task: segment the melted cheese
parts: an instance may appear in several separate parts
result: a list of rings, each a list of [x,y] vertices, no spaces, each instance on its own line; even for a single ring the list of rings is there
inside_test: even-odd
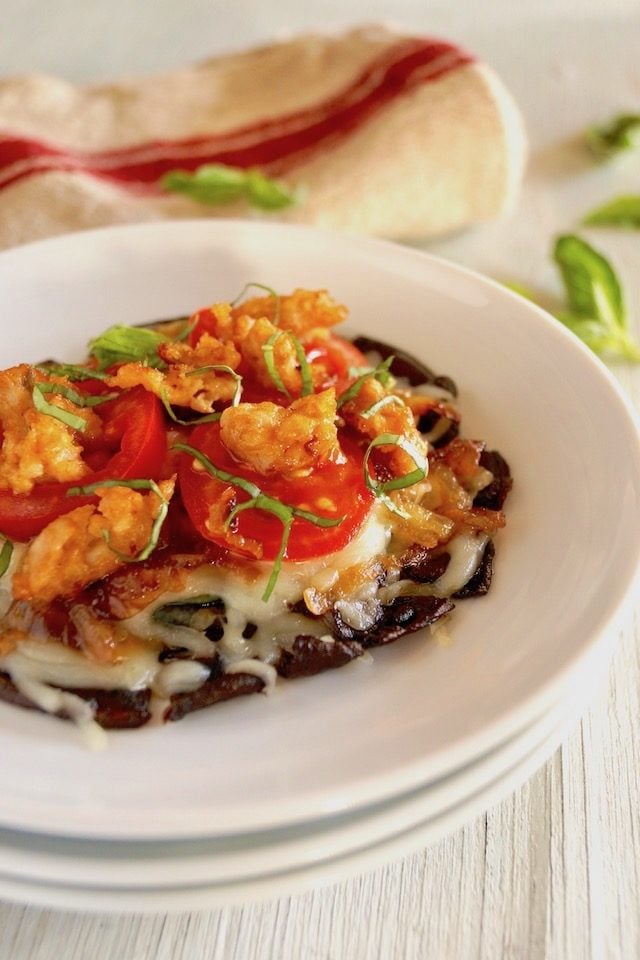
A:
[[[46,638],[29,639],[0,660],[0,669],[9,674],[16,687],[40,708],[53,714],[64,710],[90,739],[94,747],[105,735],[93,718],[91,705],[76,694],[58,688],[96,687],[101,689],[152,690],[151,715],[160,717],[172,695],[195,691],[209,677],[209,668],[196,660],[175,660],[162,665],[157,658],[157,640],[171,647],[183,647],[195,657],[211,658],[221,655],[227,673],[248,673],[262,678],[267,693],[274,689],[277,673],[273,665],[283,649],[289,648],[300,634],[327,638],[325,624],[291,611],[290,606],[299,600],[306,586],[334,582],[342,569],[385,552],[392,534],[385,508],[375,505],[359,534],[343,550],[315,561],[284,563],[277,584],[268,602],[262,600],[271,571],[269,563],[254,564],[248,573],[208,564],[189,572],[187,585],[178,593],[166,593],[147,609],[120,623],[133,635],[152,642],[121,663],[99,664],[58,642],[47,642]],[[173,601],[184,601],[204,594],[221,597],[225,605],[222,639],[214,642],[196,629],[163,623],[153,619],[153,610]],[[8,608],[12,598],[6,585],[19,561],[19,550],[0,585],[0,604]],[[242,636],[248,622],[257,628],[249,640]]]

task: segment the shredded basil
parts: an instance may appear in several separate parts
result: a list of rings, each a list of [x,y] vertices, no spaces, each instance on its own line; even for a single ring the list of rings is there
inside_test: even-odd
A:
[[[284,335],[284,331],[278,331],[272,335],[262,347],[263,356],[270,377],[278,391],[289,397],[290,394],[283,381],[278,370],[275,362],[274,351],[275,343]]]
[[[71,487],[67,492],[67,496],[91,496],[100,488],[124,487],[135,490],[150,490],[160,499],[160,509],[157,516],[153,522],[149,539],[146,544],[138,554],[132,557],[122,553],[113,548],[110,543],[110,535],[108,530],[103,531],[103,538],[114,554],[123,562],[139,562],[147,559],[157,546],[161,529],[168,513],[169,503],[155,481],[148,479],[138,479],[124,480],[113,479],[100,481],[84,486]]]
[[[35,409],[39,412],[49,416],[78,431],[83,432],[86,430],[87,424],[86,420],[56,405],[49,403],[44,396],[44,392],[51,392],[45,388],[52,387],[59,385],[38,383],[34,385],[32,392],[32,399]]]
[[[44,398],[44,394],[50,394],[62,396],[77,406],[85,408],[94,407],[114,399],[119,395],[115,393],[85,396],[72,389],[61,384],[39,382],[33,386],[32,397],[35,408],[40,412],[52,417],[83,433],[87,426],[86,420],[53,404],[48,403]]]
[[[226,521],[226,526],[230,525],[238,514],[248,509],[260,509],[277,517],[283,525],[283,533],[279,549],[264,593],[262,597],[263,603],[268,601],[276,584],[285,554],[294,518],[303,519],[317,526],[326,528],[340,525],[346,517],[332,518],[324,517],[283,502],[266,494],[255,484],[241,477],[233,475],[218,467],[200,450],[184,443],[176,443],[172,449],[186,453],[198,461],[211,476],[225,483],[235,486],[249,495],[249,500],[239,504],[231,510]]]
[[[337,400],[337,409],[356,398],[367,379],[372,377],[382,384],[383,386],[387,386],[391,379],[390,368],[395,358],[392,354],[379,364],[374,369],[366,371],[359,376],[350,387],[339,396]]]
[[[221,416],[221,412],[215,412],[188,420],[181,419],[177,417],[170,404],[166,390],[163,388],[160,394],[160,398],[166,411],[171,419],[176,423],[187,426],[193,426],[204,423],[211,422],[217,422]],[[234,378],[236,385],[231,406],[237,406],[240,401],[242,393],[242,377],[228,365],[220,364],[218,365],[210,365],[201,367],[188,372],[185,376],[194,376],[211,370],[216,371],[220,371],[228,374]]]
[[[240,292],[231,302],[231,306],[234,307],[240,302],[247,291],[252,288],[256,288],[267,292],[274,300],[274,315],[273,322],[275,326],[279,326],[281,315],[281,297],[273,288],[258,282],[248,282]]]
[[[300,367],[301,381],[301,397],[307,396],[313,394],[313,382],[310,365],[308,361],[302,344],[298,338],[289,332],[289,336],[294,346]]]
[[[52,362],[47,362],[36,365],[36,369],[44,373],[54,376],[64,377],[71,381],[98,380],[104,381],[108,379],[107,375],[99,371],[77,365],[67,364],[59,364]]]
[[[110,328],[89,343],[89,353],[99,362],[100,371],[117,364],[132,362],[142,362],[149,366],[160,368],[166,366],[158,355],[158,348],[161,343],[170,342],[167,337],[148,328],[117,325]]]
[[[10,564],[13,552],[13,542],[7,537],[0,533],[0,536],[3,540],[3,544],[0,550],[0,579],[7,571]]]
[[[185,341],[189,336],[195,329],[197,325],[197,319],[191,323],[187,320],[183,328],[180,332],[175,338],[175,342]]]
[[[363,411],[359,414],[365,419],[369,419],[386,406],[395,405],[405,406],[404,401],[399,397],[393,394],[388,394],[377,401]]]
[[[277,368],[274,353],[275,343],[283,336],[287,336],[293,344],[300,369],[301,381],[301,397],[307,396],[313,393],[313,382],[310,365],[306,357],[303,345],[295,335],[289,331],[280,330],[273,334],[262,347],[263,356],[269,375],[278,391],[290,398],[290,392],[286,387]]]
[[[371,441],[365,454],[363,465],[365,484],[387,507],[390,511],[404,519],[408,519],[408,514],[394,503],[387,495],[388,492],[406,488],[419,482],[426,476],[428,467],[427,460],[417,447],[401,435],[384,433],[378,436]],[[384,482],[377,481],[371,474],[368,468],[369,459],[373,450],[378,447],[394,445],[398,447],[411,457],[415,465],[415,469],[404,475]]]

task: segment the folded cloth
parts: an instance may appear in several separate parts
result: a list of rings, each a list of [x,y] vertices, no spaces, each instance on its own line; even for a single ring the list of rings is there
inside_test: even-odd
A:
[[[522,122],[512,99],[493,71],[450,42],[401,35],[379,26],[336,36],[304,35],[290,41],[222,57],[175,72],[98,86],[77,86],[52,76],[30,75],[0,81],[0,248],[59,233],[109,224],[162,218],[257,215],[242,204],[205,206],[184,196],[165,193],[158,183],[163,174],[176,169],[192,171],[202,164],[219,163],[259,169],[303,190],[304,200],[278,216],[288,220],[399,239],[426,238],[498,215],[513,203],[522,173],[525,150]]]

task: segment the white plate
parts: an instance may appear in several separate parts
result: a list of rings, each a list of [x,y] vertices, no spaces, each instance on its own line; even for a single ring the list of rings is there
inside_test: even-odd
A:
[[[501,776],[437,815],[414,823],[398,833],[365,847],[302,867],[221,884],[206,883],[162,888],[152,887],[110,887],[86,884],[81,886],[44,882],[0,874],[0,897],[39,906],[104,913],[158,913],[211,909],[301,894],[311,889],[339,882],[417,851],[447,836],[507,796],[527,780],[559,746],[570,730],[571,721],[557,728]]]
[[[83,886],[168,889],[199,884],[223,885],[321,864],[335,858],[350,855],[439,816],[501,778],[578,715],[594,685],[587,683],[581,686],[580,697],[554,707],[522,733],[480,759],[435,782],[372,807],[361,808],[354,813],[251,836],[170,841],[95,841],[45,836],[0,830],[0,870],[3,876],[41,883]]]
[[[272,699],[253,696],[198,713],[168,727],[113,734],[107,753],[89,754],[77,741],[70,725],[1,705],[0,732],[3,760],[0,823],[12,828],[97,838],[156,838],[214,836],[273,828],[357,808],[415,788],[476,758],[530,723],[567,689],[572,675],[597,655],[605,628],[621,613],[638,568],[640,450],[637,429],[619,391],[604,367],[553,319],[500,286],[452,265],[394,245],[280,225],[213,220],[113,228],[38,243],[0,255],[0,304],[12,337],[3,339],[2,364],[51,356],[77,360],[87,338],[113,322],[137,322],[185,313],[215,299],[232,297],[250,279],[284,290],[297,286],[326,287],[352,308],[351,328],[404,346],[461,386],[464,433],[485,438],[508,458],[516,475],[506,531],[499,537],[496,577],[489,597],[459,604],[452,623],[453,645],[441,648],[421,634],[375,652],[371,667],[358,664],[314,678],[282,684]]]

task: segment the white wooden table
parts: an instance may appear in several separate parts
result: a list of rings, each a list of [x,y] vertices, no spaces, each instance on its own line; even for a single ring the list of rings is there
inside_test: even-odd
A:
[[[456,834],[428,849],[360,878],[298,897],[240,908],[165,917],[86,916],[0,903],[0,960],[300,960],[450,960],[537,960],[541,958],[635,958],[640,956],[640,748],[637,733],[640,714],[640,665],[637,621],[625,628],[607,688],[604,679],[601,697],[561,750],[517,793]],[[513,278],[553,295],[559,291],[549,252],[554,234],[574,229],[581,214],[596,203],[625,192],[640,193],[640,155],[600,169],[589,160],[577,138],[586,125],[625,110],[640,110],[640,13],[636,0],[544,0],[517,10],[508,0],[461,0],[452,11],[444,0],[399,2],[352,0],[347,18],[338,3],[324,3],[322,20],[338,24],[391,16],[411,27],[462,41],[498,68],[523,108],[531,137],[532,158],[520,207],[510,223],[492,224],[430,246],[431,250],[500,278]],[[2,0],[4,30],[0,34],[0,73],[48,70],[82,81],[164,68],[312,25],[314,19],[292,0],[280,3],[155,0],[151,2],[62,0]],[[616,262],[640,322],[640,234],[585,233]],[[617,367],[614,372],[640,404],[640,369]]]

